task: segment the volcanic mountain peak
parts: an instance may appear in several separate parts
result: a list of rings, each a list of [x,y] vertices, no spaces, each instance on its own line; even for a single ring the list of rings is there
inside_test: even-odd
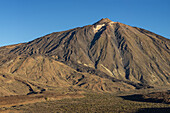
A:
[[[102,19],[95,23],[94,25],[98,24],[102,24],[111,23],[109,22],[113,23],[114,22],[107,18],[102,18]]]
[[[103,18],[97,22],[93,24],[94,26],[94,31],[95,33],[99,31],[99,30],[105,26],[109,25],[113,25],[111,24],[116,23],[107,18]]]

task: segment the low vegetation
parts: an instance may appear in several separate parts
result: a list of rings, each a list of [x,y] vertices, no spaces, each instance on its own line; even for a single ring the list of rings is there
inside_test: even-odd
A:
[[[129,113],[138,112],[136,113],[147,112],[145,113],[150,112],[154,110],[158,112],[158,111],[166,113],[167,112],[170,110],[170,105],[165,103],[145,102],[140,101],[136,101],[125,99],[119,96],[120,95],[113,94],[103,93],[105,94],[90,93],[86,93],[84,98],[75,98],[71,99],[67,98],[62,100],[56,100],[50,101],[46,100],[45,102],[40,102],[29,104],[14,106],[6,108],[5,107],[1,108],[1,110],[16,111],[21,111],[27,113],[45,113],[64,112],[82,112],[80,113],[87,112],[97,112],[97,113],[101,112],[105,112],[124,113],[124,112]]]

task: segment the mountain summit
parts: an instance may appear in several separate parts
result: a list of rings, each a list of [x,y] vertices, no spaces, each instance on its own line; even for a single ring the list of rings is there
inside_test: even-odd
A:
[[[25,94],[32,92],[37,92],[45,89],[46,90],[58,88],[67,88],[71,87],[91,90],[111,92],[121,91],[144,88],[164,86],[169,86],[170,82],[170,40],[149,31],[137,27],[133,27],[118,22],[114,22],[106,18],[91,25],[80,27],[65,31],[52,33],[29,42],[15,45],[5,46],[0,48],[0,83],[4,85],[0,87],[0,95]]]
[[[107,18],[102,18],[102,19],[94,24],[94,25],[97,24],[105,24],[110,22],[114,22]]]

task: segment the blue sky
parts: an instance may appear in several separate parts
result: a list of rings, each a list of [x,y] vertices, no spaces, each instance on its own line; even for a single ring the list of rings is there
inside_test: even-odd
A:
[[[119,22],[133,26],[140,27],[151,31],[170,39],[170,0],[0,0],[0,46],[20,43],[27,42],[44,35],[54,32],[66,30],[77,27],[79,27],[94,23],[102,18],[108,18],[113,21]]]

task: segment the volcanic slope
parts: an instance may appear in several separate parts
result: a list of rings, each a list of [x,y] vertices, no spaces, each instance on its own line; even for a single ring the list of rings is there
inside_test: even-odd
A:
[[[0,74],[1,72],[0,80],[3,81],[7,80],[9,83],[5,82],[1,87],[1,95],[12,94],[20,94],[20,87],[28,87],[22,92],[25,94],[34,91],[33,86],[38,90],[48,89],[46,86],[65,87],[73,86],[98,91],[107,91],[111,92],[130,89],[154,86],[166,86],[170,85],[170,40],[149,31],[139,28],[126,25],[118,22],[114,22],[106,18],[90,25],[60,32],[55,32],[26,43],[19,44],[1,47],[0,50]],[[12,91],[14,84],[22,84],[18,89]],[[19,79],[22,79],[22,83]],[[8,87],[8,90],[5,88]]]

